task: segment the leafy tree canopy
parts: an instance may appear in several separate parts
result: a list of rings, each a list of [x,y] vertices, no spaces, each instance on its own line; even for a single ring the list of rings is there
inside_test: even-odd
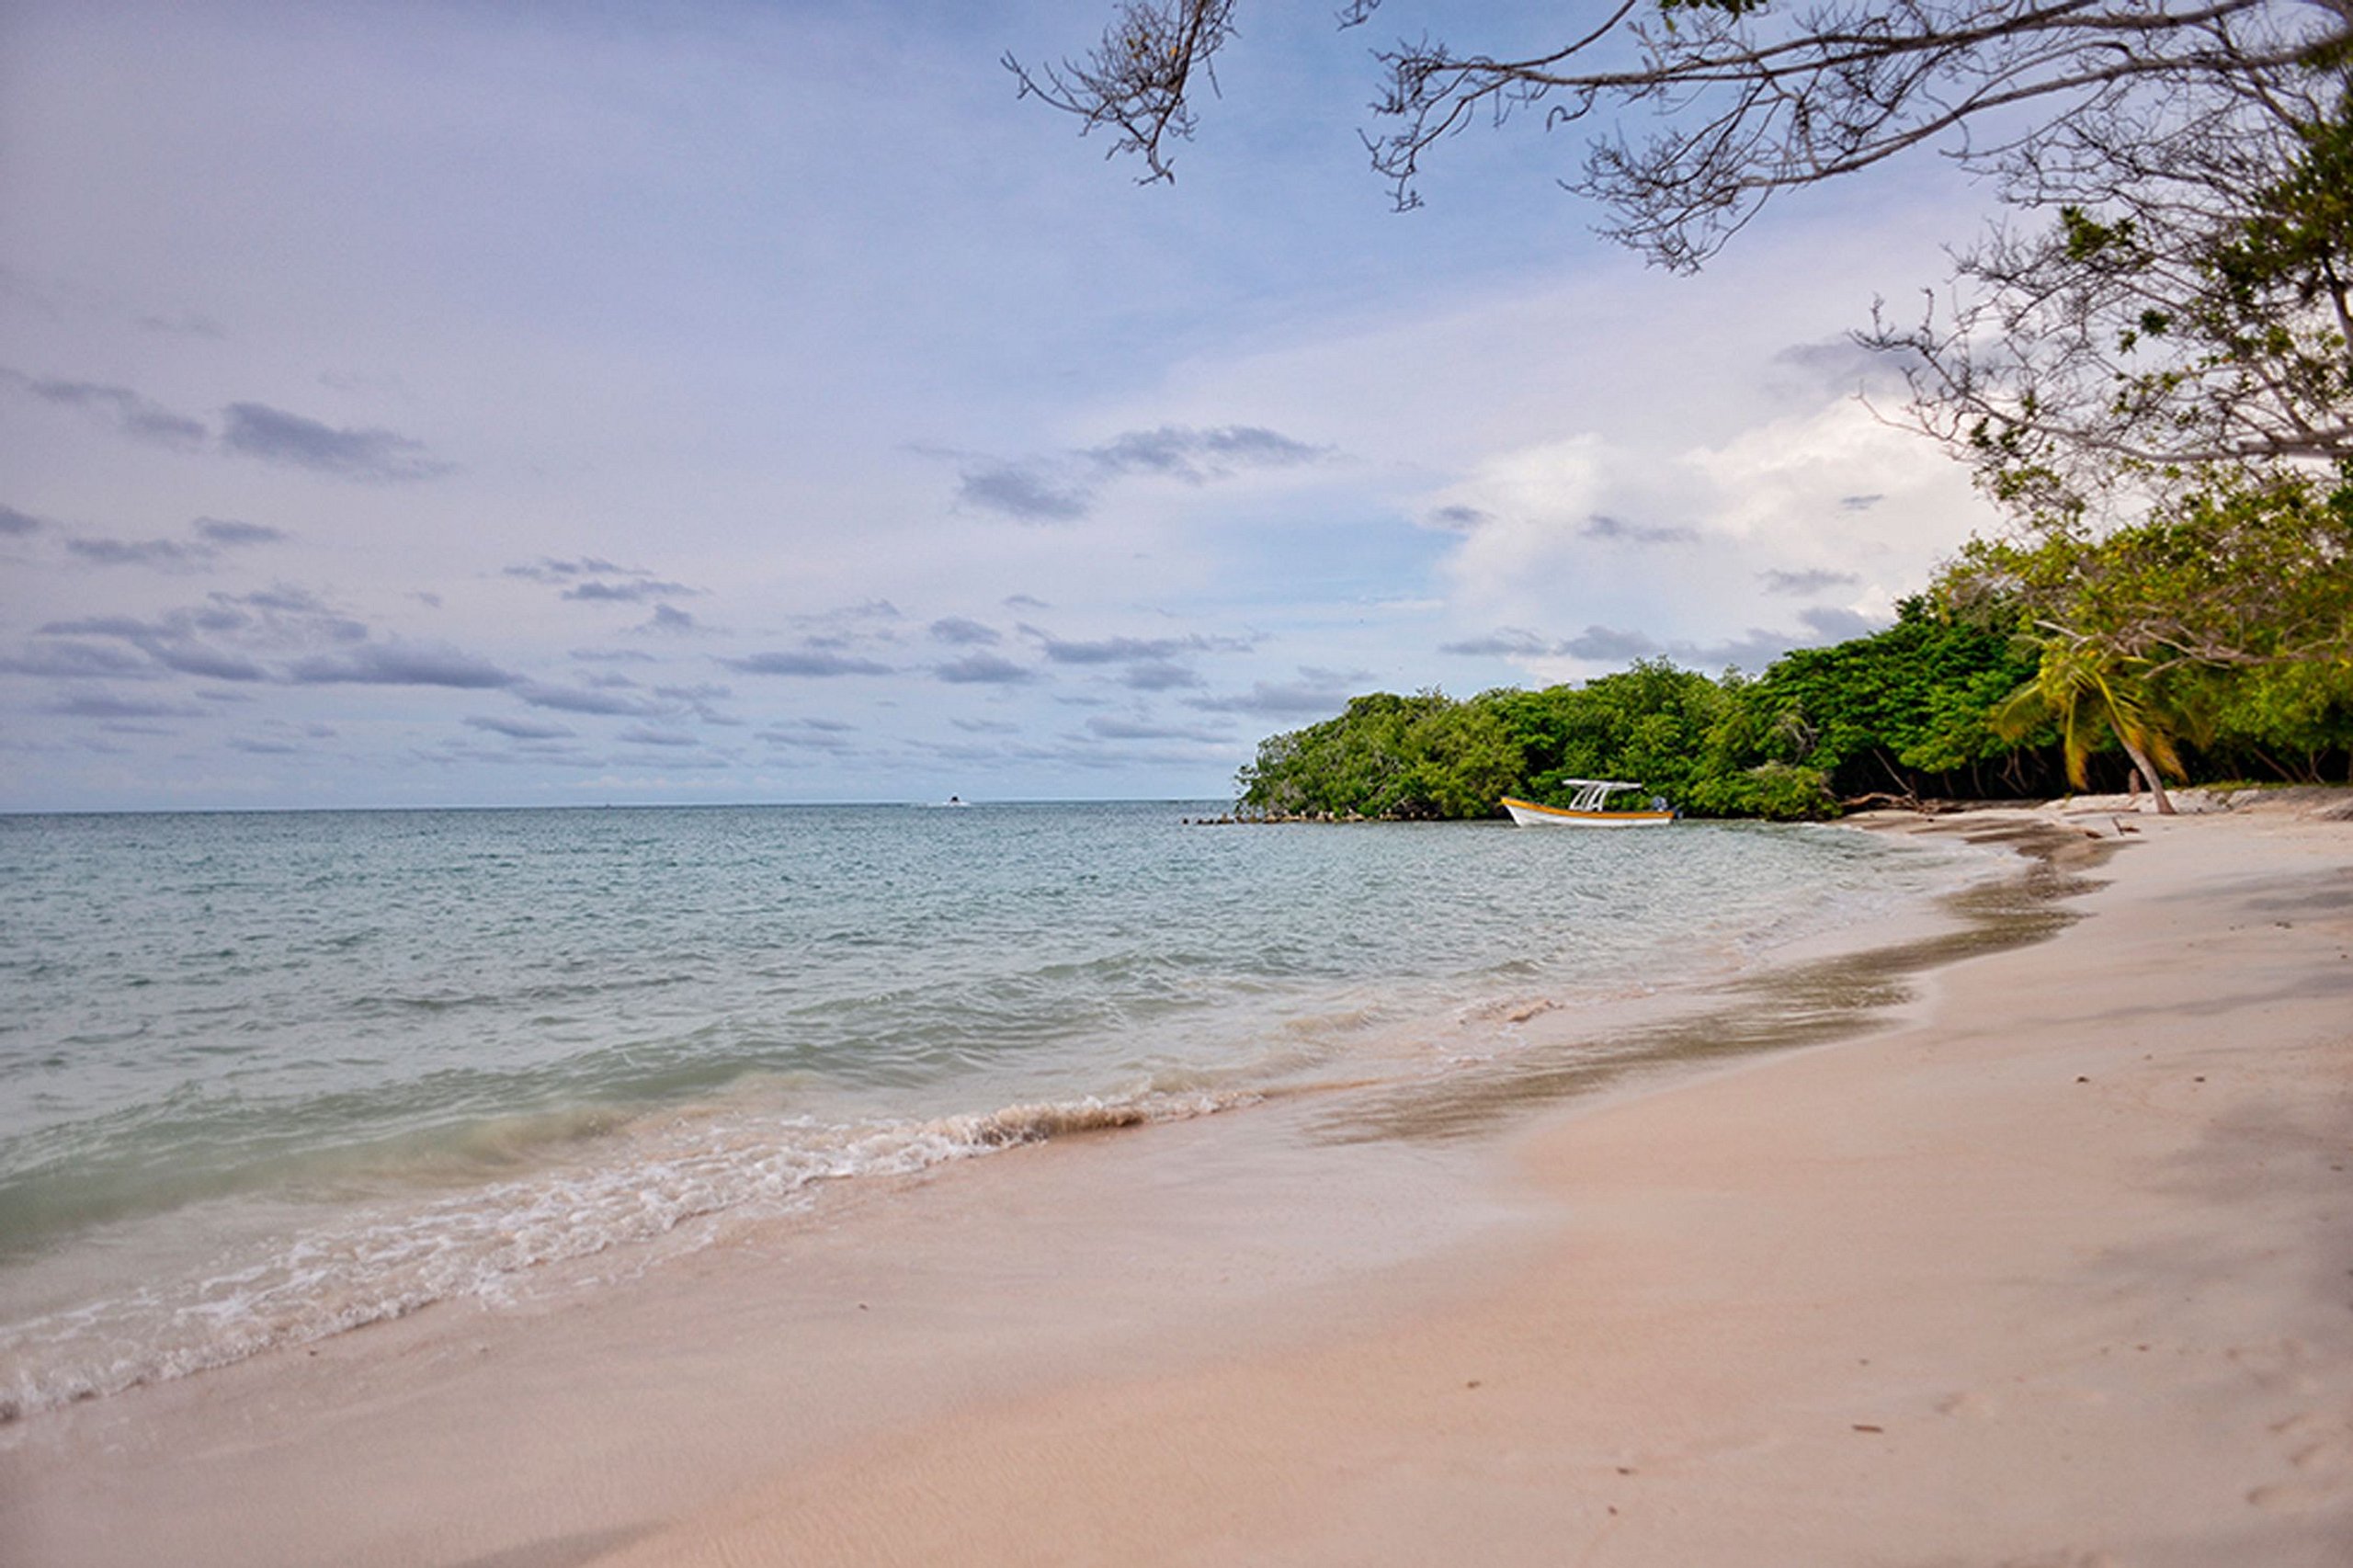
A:
[[[2353,667],[2353,473],[2335,483],[2302,474],[2227,471],[2211,485],[2158,507],[2141,522],[2098,534],[2077,526],[2016,540],[1972,541],[1940,579],[1938,594],[1957,609],[1995,604],[2027,618],[2030,629],[2050,639],[2088,645],[2111,657],[2140,662],[2159,677],[2185,666],[2235,667],[2301,663]]]
[[[1841,799],[2039,796],[2098,781],[2121,788],[2128,766],[2154,789],[2189,773],[2317,781],[2353,773],[2353,662],[2155,665],[2100,644],[2035,635],[2022,604],[1989,599],[1976,590],[1907,600],[1889,629],[1830,647],[1790,652],[1753,680],[1730,671],[1720,678],[1653,661],[1579,685],[1495,689],[1464,700],[1432,692],[1360,696],[1332,720],[1267,738],[1237,779],[1245,809],[1279,815],[1427,819],[1495,816],[1504,795],[1563,803],[1572,778],[1611,778],[1638,782],[1694,814],[1793,819],[1835,814]]]

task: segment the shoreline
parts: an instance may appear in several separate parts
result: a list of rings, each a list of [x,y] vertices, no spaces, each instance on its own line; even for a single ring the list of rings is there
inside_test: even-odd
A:
[[[1092,1045],[1037,1052],[1050,1071],[991,1083],[946,1072],[928,1090],[860,1089],[855,1073],[829,1086],[818,1027],[815,1074],[798,1083],[770,1060],[707,1092],[640,1099],[577,1094],[484,1114],[421,1134],[361,1127],[358,1142],[280,1154],[296,1191],[233,1170],[223,1191],[142,1210],[119,1148],[111,1196],[126,1209],[77,1238],[71,1221],[85,1192],[107,1201],[106,1167],[77,1190],[67,1161],[17,1184],[0,1219],[27,1221],[0,1274],[0,1450],[20,1417],[275,1355],[452,1301],[512,1300],[567,1290],[574,1275],[610,1276],[626,1259],[677,1256],[747,1229],[798,1224],[848,1185],[888,1183],[1011,1148],[1110,1126],[1145,1126],[1304,1096],[1343,1123],[1369,1098],[1381,1100],[1379,1133],[1403,1132],[1450,1080],[1471,1079],[1504,1108],[1546,1058],[1567,1059],[1560,1087],[1641,1067],[1685,1047],[1659,1019],[1711,1006],[1728,1016],[1733,1035],[1755,1034],[1753,993],[1736,997],[1723,984],[1785,967],[1811,943],[1827,952],[1852,943],[1852,928],[1942,918],[1940,888],[2000,877],[2012,857],[1989,851],[1912,852],[1826,828],[1696,830],[1635,846],[1676,848],[1692,865],[1654,890],[1587,900],[1584,856],[1627,841],[1530,840],[1438,827],[1422,844],[1478,838],[1489,875],[1435,886],[1458,915],[1478,909],[1519,914],[1509,924],[1487,915],[1483,938],[1467,943],[1448,917],[1431,928],[1447,958],[1420,968],[1377,931],[1371,948],[1406,967],[1396,975],[1349,952],[1309,957],[1335,971],[1270,982],[1247,961],[1231,996],[1202,965],[1195,937],[1144,937],[1133,972],[1147,983],[1111,988],[1151,1009],[1150,967],[1169,942],[1175,1037],[1155,1045],[1150,1015],[1131,1040],[1118,1022]],[[1397,843],[1273,855],[1297,866],[1381,869],[1400,888],[1431,871],[1431,855],[1399,853]],[[1640,918],[1654,900],[1675,917],[1649,923],[1683,939],[1648,948],[1638,968],[1621,958],[1639,945],[1578,931],[1592,904]],[[1460,1131],[1485,1131],[1468,1084],[1457,1085]],[[1737,874],[1745,859],[1765,856],[1795,879]],[[1735,896],[1720,913],[1704,892],[1722,875]],[[1266,858],[1176,857],[1233,870]],[[65,1245],[47,1245],[43,1220],[66,1221]]]
[[[1571,1540],[1597,1562],[2233,1560],[2189,1551],[2181,1522],[2264,1527],[2244,1539],[2335,1562],[2353,1537],[2353,1290],[2306,1314],[2273,1278],[2318,1244],[2297,1226],[2353,1196],[2342,1173],[2219,1156],[2231,1181],[2257,1190],[2213,1213],[2123,1183],[2092,1156],[2165,1164],[2175,1068],[2222,1052],[2195,1093],[2217,1136],[2268,1107],[2224,1095],[2226,1080],[2264,1078],[2288,1105],[2299,1148],[2353,1155],[2345,1033],[2353,831],[2253,813],[2243,818],[2147,819],[2092,915],[2038,945],[1923,971],[1923,999],[1827,1050],[1778,1051],[1531,1113],[1499,1141],[1391,1138],[1351,1144],[1312,1127],[1308,1107],[1266,1107],[1112,1140],[1080,1137],[860,1200],[790,1256],[753,1242],[631,1283],[622,1300],[506,1322],[451,1312],[402,1320],[313,1348],[63,1412],[0,1458],[0,1535],[28,1562],[134,1561],[143,1547],[184,1562],[1572,1561]],[[2181,1282],[2165,1247],[2236,1230],[2279,1234],[2202,1308],[2268,1329],[2213,1348],[2155,1298]],[[2174,1382],[2079,1377],[2072,1403],[2049,1371],[2137,1301],[2171,1330]],[[2109,1426],[2135,1439],[2073,1517],[2036,1466]],[[2219,1417],[2241,1477],[2234,1519],[2200,1476],[2218,1458],[2155,1394]],[[2042,1170],[2048,1189],[1974,1218],[1963,1199]],[[2146,1279],[2063,1278],[2083,1256],[2132,1253]],[[2240,906],[2295,897],[2287,927],[2254,927]],[[2087,1020],[2138,1019],[2132,1043],[2078,1039]],[[2257,1031],[2253,1062],[2194,1034]],[[2230,994],[2257,968],[2279,970],[2278,995]],[[2202,1011],[2167,1020],[2168,987]]]
[[[1524,1177],[1561,1206],[1517,1273],[1408,1323],[1175,1378],[1127,1378],[938,1423],[814,1472],[779,1477],[620,1553],[614,1562],[839,1562],[1020,1561],[1702,1563],[2326,1564],[2353,1549],[2353,835],[2258,817],[2228,824],[2141,824],[2143,843],[2060,939],[1938,971],[1925,1017],[1859,1040],[1777,1056],[1553,1117],[1517,1147]]]

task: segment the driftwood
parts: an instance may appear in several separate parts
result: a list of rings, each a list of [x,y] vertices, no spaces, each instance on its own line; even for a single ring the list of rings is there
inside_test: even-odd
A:
[[[1947,803],[1938,801],[1925,801],[1915,795],[1900,795],[1885,792],[1870,792],[1862,795],[1840,799],[1838,803],[1842,811],[1849,812],[1881,809],[1904,810],[1927,814],[1936,814],[1941,811],[1950,809]]]

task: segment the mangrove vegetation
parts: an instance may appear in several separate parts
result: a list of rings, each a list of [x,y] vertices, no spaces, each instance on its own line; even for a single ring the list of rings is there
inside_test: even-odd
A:
[[[2241,561],[2152,527],[2110,535],[2063,571],[2050,559],[2056,548],[1974,546],[1930,594],[1904,601],[1893,625],[1870,636],[1783,654],[1759,676],[1711,675],[1653,660],[1579,684],[1491,690],[1461,700],[1436,692],[1361,695],[1333,719],[1266,739],[1237,778],[1241,809],[1252,813],[1412,820],[1496,815],[1504,794],[1560,804],[1569,778],[1636,780],[1692,814],[1791,820],[1827,817],[1858,801],[2042,798],[2075,788],[2164,787],[2165,780],[2353,781],[2353,485],[2309,513],[2302,574],[2274,579],[2277,597],[2304,602],[2308,621],[2297,631],[2280,612],[2243,618],[2215,578],[2238,576]],[[2176,574],[2175,614],[2163,630],[2145,598],[2124,595],[2112,609],[2101,596],[2133,573]],[[2231,647],[2197,648],[2232,625],[2243,631]],[[2222,525],[2211,507],[2196,510],[2191,530]],[[2280,651],[2272,642],[2302,635],[2311,644]]]

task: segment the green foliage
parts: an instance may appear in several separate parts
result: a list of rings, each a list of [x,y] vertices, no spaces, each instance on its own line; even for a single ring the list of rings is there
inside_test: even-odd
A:
[[[2205,669],[2170,683],[2173,696],[2188,716],[2196,744],[2211,772],[2231,777],[2284,778],[2313,783],[2330,781],[2333,761],[2346,764],[2347,736],[2353,736],[2353,663],[2300,662],[2235,669]]]
[[[1705,809],[1715,814],[1750,816],[1777,821],[1812,820],[1836,815],[1839,806],[1830,790],[1828,776],[1820,769],[1769,761],[1736,775],[1708,781],[1699,793]]]
[[[1878,790],[1917,793],[1926,776],[1936,776],[1943,792],[1950,792],[1949,777],[1998,758],[2014,747],[1986,722],[1993,706],[2034,673],[2035,657],[2018,646],[2016,616],[1999,611],[1974,617],[1938,613],[1922,598],[1904,601],[1895,625],[1879,633],[1822,649],[1794,651],[1775,663],[1748,696],[1768,722],[1760,749],[1772,759],[1810,766],[1836,778],[1848,794]]]
[[[1563,778],[1602,778],[1637,781],[1679,801],[1686,800],[1702,760],[1708,736],[1721,715],[1723,693],[1709,677],[1660,661],[1643,661],[1629,669],[1577,687],[1561,686],[1532,693],[1493,693],[1482,700],[1501,708],[1506,728],[1518,746],[1526,792],[1540,801],[1563,794]]]
[[[1655,660],[1576,686],[1495,690],[1461,702],[1436,693],[1359,697],[1337,719],[1267,740],[1240,778],[1245,807],[1277,812],[1411,818],[1491,816],[1505,793],[1559,803],[1577,777],[1634,780],[1695,814],[1792,819],[1834,814],[1839,800],[1870,795],[1985,797],[2057,792],[2061,780],[2120,788],[2128,763],[2154,789],[2201,767],[2229,777],[2316,780],[2353,774],[2353,479],[2243,472],[2160,506],[2138,524],[2104,534],[2053,528],[2026,542],[1972,541],[1926,597],[1904,602],[1894,625],[1868,637],[1785,654],[1757,678],[1711,677]]]
[[[2080,789],[2087,783],[2087,762],[2102,734],[2114,738],[2126,751],[2164,810],[2163,775],[2183,773],[2176,738],[2182,726],[2179,711],[2168,708],[2143,662],[2119,657],[2086,642],[2054,640],[2043,642],[2035,674],[1993,710],[1988,722],[2004,736],[2021,737],[2045,723],[2057,723],[2067,778]]]
[[[1998,232],[1960,262],[1974,293],[1912,331],[1881,327],[1867,341],[1910,356],[1915,417],[1966,460],[2020,531],[2010,540],[1971,541],[1933,588],[1881,633],[1784,656],[1754,681],[1648,663],[1577,686],[1449,699],[1365,699],[1331,724],[1272,741],[1244,778],[1247,804],[1376,814],[1475,815],[1505,791],[1557,801],[1574,777],[1634,778],[1697,813],[1805,816],[1862,795],[2039,794],[2060,780],[2114,787],[2135,773],[2154,791],[2198,768],[2307,780],[2353,772],[2353,40],[2339,21],[2227,86],[2153,142],[2159,121],[2103,101],[2050,137],[2030,128],[1999,157],[2014,205],[2057,220]],[[1670,28],[1638,94],[1688,68],[1693,82],[1734,83],[1752,66],[1784,88],[1809,46],[1830,51],[1836,90],[1884,115],[1870,40],[1840,27],[1759,50],[1731,22],[1761,6],[1751,0],[1654,0]],[[1691,226],[1707,233],[1763,186],[1712,183],[1746,156],[1706,137],[1598,152],[1595,180],[1642,214],[1630,229],[1673,266],[1696,259]],[[2085,59],[2130,56],[2148,23],[2121,14],[2087,22]],[[1458,106],[1444,88],[1403,95],[1400,110]],[[1933,6],[1904,19],[1934,32],[1954,17]],[[1586,81],[1589,104],[1605,79],[1546,75],[1546,89]],[[2200,68],[2187,78],[2188,103],[2217,86]],[[1420,143],[1405,138],[1398,168],[1410,179]],[[1801,90],[1791,126],[1815,124]]]
[[[2113,736],[2142,747],[2149,763],[2166,765],[2155,746],[2118,730],[2111,717],[2142,722],[2231,775],[2322,779],[2353,745],[2353,479],[2240,470],[2154,510],[2139,523],[2101,535],[2056,529],[2029,542],[1973,541],[1941,578],[1938,590],[1949,604],[1999,603],[2021,618],[2042,655],[2037,679],[2048,700],[2018,709],[2087,721],[2063,734],[2073,777]],[[2127,705],[2114,716],[2091,694],[2096,677],[2111,682]]]
[[[1354,699],[1341,716],[1302,730],[1274,736],[1261,744],[1256,759],[1240,774],[1244,802],[1256,809],[1289,814],[1360,815],[1400,819],[1467,817],[1487,814],[1517,781],[1519,756],[1497,714],[1483,706],[1457,702],[1433,691],[1411,697],[1375,694]]]
[[[2133,241],[2133,224],[2128,220],[2107,225],[2089,216],[2081,207],[2070,204],[2061,207],[2061,239],[2068,260],[2078,262],[2099,261],[2111,266],[2138,266],[2143,259]]]
[[[2097,537],[2074,529],[2053,530],[2026,543],[1973,540],[1938,583],[1949,602],[1999,601],[2022,610],[2039,634],[2090,643],[2107,654],[2144,664],[2158,679],[2185,665],[2228,667],[2308,662],[2344,664],[2353,659],[2353,476],[2326,481],[2308,474],[2237,472],[2159,508],[2138,524]]]
[[[2009,625],[1972,625],[1912,602],[1890,631],[1836,647],[1789,654],[1756,682],[1729,672],[1721,680],[1655,660],[1576,686],[1492,691],[1462,702],[1434,693],[1358,697],[1340,717],[1267,740],[1239,778],[1244,807],[1280,814],[1417,818],[1492,816],[1506,793],[1547,802],[1565,801],[1572,778],[1634,780],[1695,814],[1798,820],[1836,814],[1837,789],[1915,790],[1921,771],[1936,773],[1976,762],[2004,746],[1984,722],[1987,709],[2033,670],[2033,657],[2016,653]]]

